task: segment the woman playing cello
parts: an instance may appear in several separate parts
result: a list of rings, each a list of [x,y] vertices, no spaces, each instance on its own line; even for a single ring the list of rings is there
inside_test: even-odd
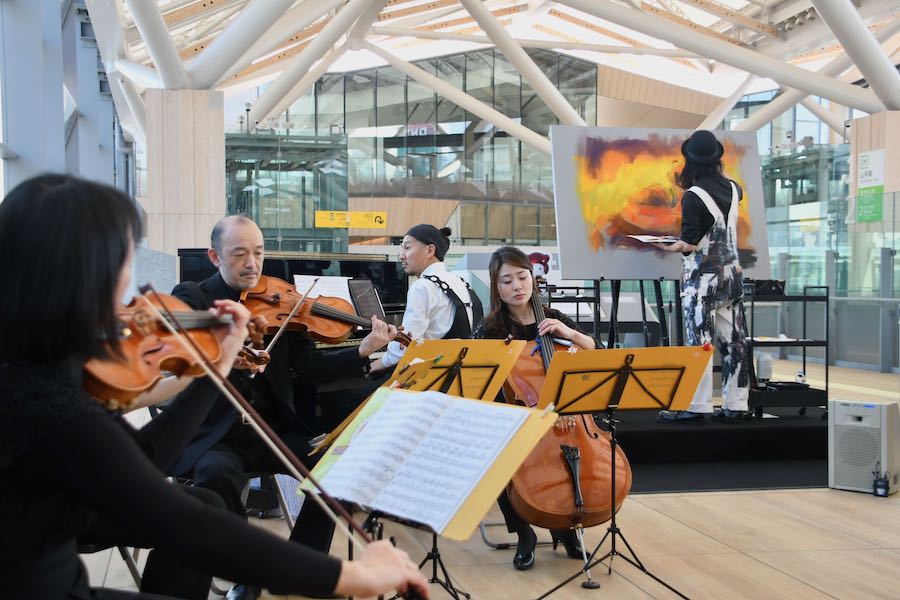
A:
[[[134,247],[142,228],[134,203],[115,189],[63,175],[46,175],[23,182],[0,203],[0,249],[7,256],[20,256],[7,265],[0,305],[0,326],[5,340],[0,351],[0,574],[4,583],[4,598],[159,599],[170,597],[91,588],[77,553],[75,538],[93,519],[104,518],[139,536],[189,570],[300,592],[375,595],[394,589],[414,588],[427,597],[427,584],[406,554],[380,542],[368,547],[359,561],[348,563],[279,538],[222,510],[198,502],[167,481],[161,472],[174,460],[200,425],[217,392],[204,378],[191,384],[208,388],[188,403],[173,406],[143,429],[135,430],[88,395],[81,385],[85,361],[117,353],[120,332],[115,310],[129,284]],[[227,374],[247,334],[248,311],[233,301],[217,301],[213,313],[231,316],[232,323],[218,332],[221,357],[215,366],[222,375]]]
[[[582,349],[595,349],[600,345],[591,337],[579,331],[576,324],[560,312],[549,308],[545,308],[546,318],[538,324],[532,305],[532,296],[536,290],[530,259],[519,248],[504,246],[494,252],[489,263],[490,285],[490,310],[483,323],[472,335],[476,338],[503,339],[510,335],[516,339],[530,341],[547,334],[568,341]],[[514,567],[520,571],[533,568],[535,557],[536,535],[531,527],[513,508],[505,491],[498,500],[509,531],[518,535],[517,549],[513,562]],[[562,541],[570,558],[583,559],[582,550],[572,529],[551,530],[555,544]]]

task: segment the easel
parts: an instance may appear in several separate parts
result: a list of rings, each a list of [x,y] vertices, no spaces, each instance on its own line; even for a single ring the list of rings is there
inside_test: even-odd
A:
[[[605,412],[604,422],[610,434],[611,456],[611,519],[606,533],[589,556],[580,570],[538,598],[540,600],[552,594],[582,574],[587,576],[581,587],[593,590],[601,586],[591,578],[590,569],[609,558],[608,574],[612,574],[612,561],[617,555],[682,598],[688,598],[672,586],[649,571],[639,559],[617,524],[616,497],[616,449],[618,445],[616,427],[615,410],[644,408],[677,409],[687,407],[712,353],[696,347],[672,347],[621,350],[585,351],[574,354],[561,354],[555,357],[547,376],[538,409],[554,403],[560,415]],[[608,537],[611,549],[598,559],[594,558]],[[621,538],[631,557],[627,556],[617,550],[617,538]]]

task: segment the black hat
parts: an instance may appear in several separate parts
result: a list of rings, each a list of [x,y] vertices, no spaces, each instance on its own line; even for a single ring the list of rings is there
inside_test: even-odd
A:
[[[443,261],[445,255],[450,246],[449,236],[452,231],[448,228],[444,228],[438,229],[430,224],[421,224],[411,227],[406,235],[410,236],[427,245],[435,245],[435,256],[439,261]]]
[[[724,152],[723,146],[716,138],[712,132],[704,130],[697,130],[681,145],[681,152],[684,157],[693,162],[700,164],[709,165],[717,163],[721,158]]]

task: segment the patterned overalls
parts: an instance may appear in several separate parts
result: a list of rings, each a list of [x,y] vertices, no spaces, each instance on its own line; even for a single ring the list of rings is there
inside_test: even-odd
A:
[[[697,346],[709,342],[715,343],[722,356],[722,394],[724,407],[733,411],[744,411],[748,409],[749,380],[749,357],[746,339],[746,330],[741,303],[743,295],[741,268],[738,261],[736,225],[739,199],[736,185],[731,181],[732,197],[727,220],[716,203],[706,191],[696,186],[688,189],[699,197],[715,220],[711,229],[699,242],[695,251],[683,259],[682,298],[688,345]],[[687,410],[699,413],[712,413],[712,367],[711,361]]]

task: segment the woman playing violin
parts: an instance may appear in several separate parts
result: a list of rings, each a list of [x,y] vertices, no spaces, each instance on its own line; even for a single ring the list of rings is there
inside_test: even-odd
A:
[[[5,342],[0,349],[0,564],[5,598],[165,598],[171,596],[92,589],[76,552],[76,538],[94,518],[102,518],[129,530],[189,570],[299,592],[374,595],[393,589],[415,588],[427,595],[426,583],[406,554],[383,542],[369,546],[358,561],[347,563],[267,533],[226,512],[198,502],[170,483],[163,475],[196,431],[213,402],[217,391],[205,378],[190,384],[197,392],[189,402],[177,402],[142,430],[134,430],[119,416],[105,409],[83,390],[81,379],[85,361],[118,353],[120,333],[115,311],[130,281],[133,251],[143,225],[132,201],[113,188],[63,175],[44,175],[19,184],[0,204],[0,247],[5,255],[21,257],[8,263],[0,306],[0,324]],[[237,303],[225,300],[214,303],[213,313],[230,316],[233,323],[217,331],[221,353],[215,369],[226,375],[246,337],[249,312]]]
[[[514,247],[506,246],[498,249],[493,253],[489,264],[490,286],[490,310],[483,323],[473,334],[474,338],[503,339],[510,335],[515,339],[530,341],[547,334],[573,344],[581,349],[595,349],[600,345],[591,337],[581,332],[573,321],[559,311],[549,308],[544,308],[546,318],[538,323],[532,305],[532,296],[536,290],[531,261],[522,251]],[[524,570],[534,567],[536,536],[530,525],[516,513],[505,491],[498,500],[509,532],[518,535],[517,549],[513,562],[515,569]],[[573,530],[552,530],[554,542],[562,541],[570,558],[582,559],[582,552]]]

